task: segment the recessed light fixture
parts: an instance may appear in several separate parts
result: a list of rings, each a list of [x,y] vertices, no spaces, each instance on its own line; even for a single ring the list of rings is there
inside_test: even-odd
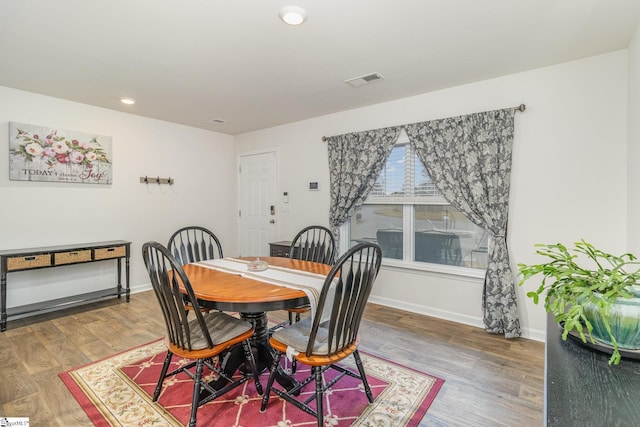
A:
[[[122,97],[121,100],[122,103],[128,105],[132,105],[136,103],[135,99],[127,97]]]
[[[281,9],[279,13],[280,19],[287,24],[294,26],[299,25],[305,22],[307,17],[307,11],[297,6],[286,6]]]

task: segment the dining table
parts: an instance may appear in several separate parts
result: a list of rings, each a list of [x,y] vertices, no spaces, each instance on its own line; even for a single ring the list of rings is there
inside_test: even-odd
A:
[[[251,267],[255,265],[256,257],[240,257],[203,261],[184,265],[183,269],[188,278],[196,297],[203,308],[239,313],[240,317],[250,322],[254,328],[254,334],[251,340],[257,367],[260,372],[270,367],[274,359],[274,352],[269,343],[268,312],[297,307],[306,304],[313,305],[318,296],[326,277],[331,269],[330,265],[281,257],[260,257],[259,260],[266,264],[267,268],[261,271],[251,271]],[[243,369],[244,357],[242,349],[237,348],[221,361],[221,370],[229,377],[238,369]],[[297,385],[297,381],[280,367],[276,374],[276,381],[288,390]],[[224,386],[225,380],[221,377],[211,384],[214,390]]]

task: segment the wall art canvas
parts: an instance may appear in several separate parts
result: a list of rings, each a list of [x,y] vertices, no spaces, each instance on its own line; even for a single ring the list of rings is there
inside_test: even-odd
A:
[[[112,137],[104,136],[70,130],[66,130],[21,123],[9,122],[9,180],[102,184],[112,184]]]

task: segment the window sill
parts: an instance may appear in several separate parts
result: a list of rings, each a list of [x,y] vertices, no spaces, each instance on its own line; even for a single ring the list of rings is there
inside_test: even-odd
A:
[[[478,269],[452,266],[448,265],[433,264],[420,262],[410,262],[392,259],[382,258],[382,267],[390,267],[391,269],[405,271],[409,270],[440,275],[454,276],[468,278],[484,280],[485,276],[486,270],[482,269]]]

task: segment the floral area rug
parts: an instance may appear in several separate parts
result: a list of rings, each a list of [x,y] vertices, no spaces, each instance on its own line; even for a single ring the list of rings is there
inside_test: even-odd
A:
[[[62,380],[96,426],[179,426],[188,424],[193,386],[192,380],[183,373],[165,380],[165,387],[157,403],[150,401],[166,352],[163,341],[159,340],[112,356],[97,362],[59,374]],[[417,426],[445,381],[383,359],[361,352],[363,362],[375,399],[374,404],[369,404],[360,381],[347,376],[338,381],[325,396],[325,426]],[[272,393],[266,413],[260,413],[261,396],[257,394],[254,383],[250,380],[228,393],[200,407],[197,416],[198,426],[233,427],[272,427],[316,426],[317,420]],[[309,368],[299,363],[296,378],[308,376]],[[311,383],[302,389],[302,395],[313,395],[315,384]],[[356,370],[353,358],[349,357],[342,365]],[[260,378],[264,388],[268,377],[266,372]],[[174,355],[172,363],[177,364],[184,362]],[[325,378],[330,380],[333,370],[325,372]]]

